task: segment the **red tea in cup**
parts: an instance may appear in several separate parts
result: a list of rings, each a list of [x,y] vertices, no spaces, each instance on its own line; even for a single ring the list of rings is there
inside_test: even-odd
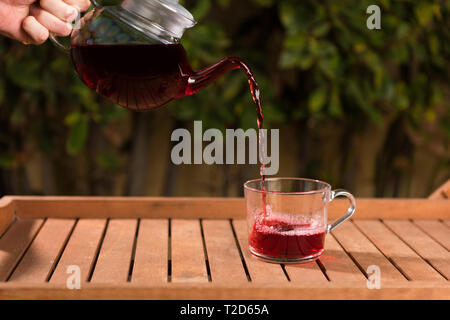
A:
[[[325,231],[323,226],[314,226],[314,223],[309,223],[296,221],[288,217],[271,213],[265,218],[256,220],[249,235],[249,244],[253,252],[262,255],[275,257],[290,258],[306,257],[320,255],[324,249]]]

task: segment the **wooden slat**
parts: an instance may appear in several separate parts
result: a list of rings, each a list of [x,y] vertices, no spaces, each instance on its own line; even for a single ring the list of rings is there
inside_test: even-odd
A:
[[[136,249],[135,259],[132,277],[132,282],[139,283],[166,283],[168,279],[168,220],[164,219],[159,220],[142,219],[140,223]]]
[[[82,219],[78,221],[76,226],[56,268],[49,282],[58,283],[66,283],[69,274],[67,273],[68,267],[74,265],[80,267],[80,275],[83,282],[88,280],[91,268],[95,260],[95,258],[100,242],[106,223],[105,219]]]
[[[381,284],[386,280],[393,280],[406,281],[406,279],[383,255],[355,226],[352,222],[347,222],[342,224],[332,232],[333,234],[338,241],[348,253],[350,253],[363,270],[367,272],[368,267],[372,265],[378,266],[380,268]]]
[[[447,225],[437,220],[414,220],[414,223],[431,237],[438,242],[448,250],[450,250],[450,230]]]
[[[404,274],[411,280],[435,280],[440,281],[446,280],[422,259],[410,248],[381,222],[377,220],[363,220],[359,221],[355,221],[355,223],[374,244],[401,269]]]
[[[384,223],[391,229],[412,248],[423,258],[427,260],[431,264],[442,274],[448,279],[450,278],[450,253],[410,221],[404,220],[385,220]]]
[[[130,266],[133,246],[136,232],[137,220],[132,219],[120,220],[113,220],[115,219],[109,221],[106,232],[95,267],[91,281],[95,283],[127,283]]]
[[[245,201],[241,198],[174,198],[140,197],[136,198],[130,197],[12,197],[16,207],[17,215],[21,217],[36,218],[42,217],[44,211],[47,217],[100,218],[152,218],[156,219],[165,218],[195,219],[202,218],[216,218],[229,219],[231,214],[241,217],[245,217]]]
[[[326,282],[328,281],[318,265],[315,261],[301,264],[286,264],[285,269],[290,279],[290,281],[294,283],[299,282],[312,281],[320,283],[321,282]]]
[[[230,223],[228,220],[203,220],[203,227],[209,263],[210,265],[212,281],[215,283],[235,283],[237,284],[248,281],[239,253]]]
[[[11,198],[14,202],[16,213],[19,217],[41,218],[44,211],[48,217],[81,218],[215,218],[222,219],[235,218],[240,219],[245,218],[245,203],[243,198],[138,198],[104,197],[22,197],[16,196]],[[405,199],[357,199],[358,208],[354,219],[400,219],[404,218],[419,219],[449,219],[450,202],[445,200]],[[329,219],[332,220],[343,215],[348,206],[348,201],[344,199],[338,199],[331,203],[329,209]]]
[[[43,222],[42,219],[35,220],[25,219],[18,219],[0,240],[0,281],[5,281],[19,260],[39,229]]]
[[[326,273],[330,280],[334,282],[362,281],[367,281],[364,275],[355,264],[331,234],[328,234],[325,241],[325,252],[321,255],[320,261],[326,269]]]
[[[278,264],[271,264],[260,260],[253,256],[250,252],[248,248],[248,239],[247,222],[244,220],[233,220],[233,225],[236,232],[240,247],[248,269],[252,282],[259,283],[275,283],[283,283],[288,281],[280,265]]]
[[[75,220],[69,219],[47,219],[44,223],[40,231],[27,251],[17,267],[14,271],[9,281],[14,282],[18,282],[37,283],[46,281],[54,265],[61,253],[64,245],[66,242],[70,232],[75,224]]]
[[[15,210],[15,205],[13,199],[10,197],[4,197],[0,199],[0,237],[2,236],[7,229],[11,224],[13,222]]]
[[[202,236],[201,235],[200,220],[192,220],[174,219],[171,223],[171,261],[172,268],[171,281],[176,283],[179,282],[208,282],[208,277],[206,267]]]

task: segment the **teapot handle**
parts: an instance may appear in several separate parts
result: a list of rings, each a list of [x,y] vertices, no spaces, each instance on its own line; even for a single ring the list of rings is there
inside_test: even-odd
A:
[[[61,42],[59,40],[57,35],[53,33],[50,33],[49,35],[49,39],[59,48],[64,49],[62,50],[68,51],[70,49],[69,46],[65,45]]]
[[[56,34],[52,33],[50,33],[49,37],[52,42],[58,47],[66,51],[70,50],[69,46],[65,45],[59,41],[58,37]],[[78,25],[81,18],[81,14],[79,11],[77,17],[73,23],[72,28],[76,27]],[[97,0],[90,0],[94,8],[100,8],[101,6],[98,2]]]

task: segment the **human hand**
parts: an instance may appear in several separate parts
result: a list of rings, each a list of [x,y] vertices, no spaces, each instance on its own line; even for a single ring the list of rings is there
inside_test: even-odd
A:
[[[50,33],[54,33],[60,36],[68,36],[72,29],[71,23],[77,18],[79,12],[86,11],[90,6],[90,0],[0,0],[0,34],[22,42],[26,44],[43,44],[48,38]]]

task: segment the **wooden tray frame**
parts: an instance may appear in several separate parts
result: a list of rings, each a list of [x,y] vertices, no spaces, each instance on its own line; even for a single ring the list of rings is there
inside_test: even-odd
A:
[[[318,283],[314,281],[298,283],[247,283],[241,284],[191,283],[141,284],[127,283],[120,285],[85,283],[80,290],[68,290],[65,286],[48,283],[37,284],[0,282],[0,299],[222,299],[407,299],[450,299],[450,286],[448,281],[417,281],[385,281],[379,290],[369,290],[364,282],[354,282],[336,283],[330,282]],[[37,219],[41,218],[62,219],[90,219],[94,218],[131,219],[143,218],[160,219],[245,219],[245,202],[240,198],[152,198],[90,197],[34,197],[12,196],[0,199],[0,236],[6,232],[15,219]],[[435,219],[448,223],[450,216],[450,200],[400,199],[358,199],[355,221],[388,219],[392,220]],[[336,200],[330,208],[329,218],[334,219],[343,213],[348,203],[344,200]]]

